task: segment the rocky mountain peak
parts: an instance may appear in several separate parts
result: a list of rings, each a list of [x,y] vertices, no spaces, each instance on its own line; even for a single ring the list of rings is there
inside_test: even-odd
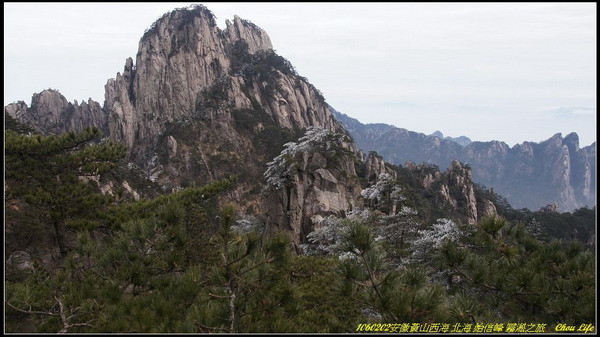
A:
[[[236,186],[219,200],[236,203],[242,212],[259,215],[270,230],[278,228],[289,231],[295,244],[305,243],[309,233],[323,224],[324,218],[343,215],[362,206],[361,183],[379,183],[380,176],[390,181],[407,177],[423,183],[438,204],[474,223],[482,212],[477,204],[469,167],[455,161],[445,174],[427,165],[413,166],[422,173],[404,175],[373,152],[363,162],[343,125],[333,118],[333,111],[318,90],[296,72],[290,62],[274,53],[269,36],[257,26],[236,16],[224,30],[219,29],[211,12],[202,6],[192,6],[165,14],[148,29],[140,40],[136,58],[126,58],[122,71],[106,82],[104,107],[93,101],[69,103],[59,92],[50,90],[34,95],[30,109],[22,102],[7,106],[6,111],[40,130],[56,132],[79,131],[86,126],[100,126],[111,139],[124,144],[128,149],[128,168],[135,167],[164,192],[176,191],[192,184],[199,185],[233,176],[237,177]],[[376,132],[386,132],[391,140],[398,135],[428,142],[430,152],[447,149],[451,153],[461,148],[458,143],[375,123]],[[390,212],[397,212],[395,203]],[[493,213],[493,206],[485,208]]]
[[[113,116],[110,121],[110,134],[114,139],[124,142],[130,150],[130,156],[141,166],[146,166],[154,154],[157,142],[169,124],[186,121],[201,120],[205,122],[218,123],[229,131],[222,133],[238,139],[232,132],[235,127],[234,110],[254,111],[259,107],[277,125],[290,129],[317,126],[333,130],[341,130],[319,92],[304,79],[298,76],[288,62],[273,52],[270,39],[266,32],[250,22],[235,16],[232,22],[228,20],[226,30],[219,29],[211,12],[203,6],[192,6],[165,14],[148,29],[140,41],[135,63],[129,58],[125,63],[124,72],[106,83],[105,109],[112,112]]]
[[[11,103],[6,106],[5,107],[5,113],[8,113],[9,115],[17,120],[22,120],[27,114],[28,108],[27,104],[23,101],[16,101],[18,102]]]
[[[228,20],[225,22],[227,27],[224,32],[224,33],[228,38],[230,42],[234,42],[240,40],[245,42],[248,46],[248,51],[252,54],[262,51],[272,50],[273,48],[268,34],[262,29],[251,22],[240,18],[239,16],[235,15],[232,23]]]
[[[32,108],[36,106],[42,109],[48,109],[54,112],[54,110],[58,110],[62,107],[67,105],[68,103],[67,99],[57,90],[53,89],[46,89],[39,93],[34,93],[32,99]]]
[[[265,217],[270,228],[278,228],[287,230],[293,233],[292,240],[297,245],[306,240],[306,236],[318,226],[328,215],[342,215],[360,205],[359,195],[360,191],[355,165],[356,154],[353,149],[354,145],[345,134],[336,133],[322,128],[316,128],[310,127],[305,135],[296,142],[287,143],[284,150],[272,162],[268,163],[268,168],[264,175],[267,180],[267,185],[264,193],[267,199]]]
[[[151,39],[156,35],[164,35],[165,31],[174,29],[179,30],[184,30],[188,24],[196,25],[198,24],[216,27],[216,20],[214,14],[209,9],[202,5],[190,5],[192,6],[177,9],[166,13],[153,23],[144,33],[141,39],[140,43],[146,40]]]
[[[52,89],[46,89],[39,93],[33,94],[30,107],[29,108],[25,102],[21,101],[7,105],[4,111],[23,124],[27,124],[43,134],[56,134],[68,131],[81,131],[90,126],[95,126],[103,130],[106,128],[107,116],[98,102],[93,101],[91,98],[86,102],[85,101],[80,104],[76,101],[70,103],[58,90]]]
[[[546,140],[540,143],[543,144],[547,144],[553,146],[558,145],[562,145],[563,138],[562,137],[562,133],[557,133],[553,135],[553,136]]]
[[[216,24],[214,15],[204,6],[195,5],[167,13],[154,22],[141,38],[136,56],[125,60],[123,70],[106,82],[104,106],[92,101],[71,104],[56,91],[42,92],[34,97],[31,109],[24,102],[6,106],[4,110],[17,119],[45,133],[52,132],[77,131],[87,126],[98,126],[113,140],[124,144],[128,149],[127,159],[143,170],[166,191],[191,182],[204,183],[240,173],[240,163],[245,161],[248,181],[241,189],[251,190],[256,182],[251,179],[261,175],[267,162],[277,155],[285,143],[297,139],[301,131],[310,127],[317,127],[346,134],[344,127],[335,120],[321,93],[304,78],[298,75],[289,61],[275,53],[267,32],[236,15],[223,31]],[[236,191],[231,199],[241,199],[244,192]]]
[[[444,136],[442,132],[438,130],[437,130],[430,135],[433,136],[437,137],[441,139],[444,139]]]
[[[567,148],[568,146],[570,152],[573,153],[577,152],[579,149],[579,137],[577,133],[573,132],[570,132],[563,140],[563,144],[567,145]]]
[[[33,95],[31,103],[30,123],[37,127],[38,126],[43,130],[47,132],[51,132],[54,126],[60,123],[61,113],[67,109],[69,103],[67,100],[58,90],[48,89]],[[44,128],[44,126],[52,126],[50,127]]]

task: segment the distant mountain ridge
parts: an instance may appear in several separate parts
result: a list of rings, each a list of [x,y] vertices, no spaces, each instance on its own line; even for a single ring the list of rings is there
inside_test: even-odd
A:
[[[526,142],[510,147],[505,143],[497,141],[481,142],[466,142],[462,137],[458,139],[444,138],[441,132],[427,135],[385,124],[362,124],[357,120],[336,111],[334,116],[345,125],[359,148],[366,152],[375,151],[384,157],[386,161],[401,165],[408,161],[434,164],[440,167],[446,167],[454,160],[458,160],[472,167],[474,181],[492,188],[507,199],[514,207],[536,210],[546,205],[556,203],[561,211],[570,211],[579,207],[596,205],[595,177],[596,173],[596,143],[579,149],[579,136],[575,133],[571,133],[564,137],[559,133],[540,143]]]

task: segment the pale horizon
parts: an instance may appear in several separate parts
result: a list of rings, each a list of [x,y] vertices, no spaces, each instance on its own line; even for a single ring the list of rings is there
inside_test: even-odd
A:
[[[564,136],[572,132],[579,134],[581,148],[596,141],[596,3],[546,3],[438,4],[416,3],[202,3],[217,16],[217,23],[222,29],[235,14],[256,24],[268,33],[275,50],[293,64],[297,71],[319,89],[333,108],[364,123],[384,123],[428,135],[437,130],[450,137],[466,136],[475,141],[500,140],[511,146],[526,141],[541,142],[560,132]],[[139,40],[146,29],[164,13],[190,3],[4,3],[4,105],[23,99],[29,106],[33,94],[48,88],[59,90],[70,102],[91,99],[103,103],[105,82],[122,71],[127,57],[135,58]]]

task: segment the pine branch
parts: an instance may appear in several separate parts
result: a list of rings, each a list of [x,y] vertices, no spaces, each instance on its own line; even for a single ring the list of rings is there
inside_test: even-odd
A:
[[[495,291],[500,291],[500,289],[486,284],[484,283],[478,283],[473,280],[473,279],[466,275],[463,271],[458,268],[454,268],[454,270],[464,277],[469,281],[474,284],[477,284],[482,286],[487,289]]]
[[[352,281],[357,284],[363,287],[368,288],[369,286],[369,285],[363,282],[361,282],[357,280],[353,279]]]
[[[217,295],[210,293],[208,293],[209,296],[214,298],[221,299],[229,299],[232,297],[230,296],[223,296]]]
[[[267,263],[273,262],[271,261],[273,260],[268,260],[255,264],[254,266],[250,267],[242,272],[240,272],[237,276],[238,278],[251,271]]]
[[[234,331],[235,324],[236,318],[236,314],[235,301],[236,297],[235,293],[232,288],[231,291],[231,295],[229,299],[229,303],[230,317],[229,316],[230,324],[229,333],[235,332]]]
[[[382,305],[384,302],[384,300],[382,295],[379,289],[378,288],[379,284],[376,283],[375,280],[373,273],[366,259],[364,252],[363,253],[362,251],[360,255],[365,265],[368,272],[372,287],[375,291]],[[390,312],[390,314],[395,321],[398,321],[398,319],[394,314]]]
[[[41,311],[31,310],[31,306],[29,306],[29,309],[22,309],[15,306],[9,302],[8,301],[5,303],[15,310],[23,313],[32,314],[39,314],[51,316],[57,316],[58,314],[53,312],[47,311]]]

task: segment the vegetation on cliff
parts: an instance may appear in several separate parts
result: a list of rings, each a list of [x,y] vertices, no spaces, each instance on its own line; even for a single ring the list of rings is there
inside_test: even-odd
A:
[[[223,180],[201,187],[191,187],[169,195],[135,201],[102,195],[95,187],[78,179],[83,173],[96,174],[112,170],[123,149],[102,142],[85,146],[97,135],[97,131],[46,137],[21,134],[8,130],[7,135],[7,203],[8,240],[21,240],[9,232],[19,225],[33,230],[61,222],[55,238],[64,242],[55,248],[32,250],[47,241],[30,240],[23,248],[30,260],[26,267],[10,263],[6,277],[6,327],[9,332],[352,332],[362,323],[400,323],[429,322],[450,323],[531,322],[546,324],[549,332],[556,323],[579,324],[594,320],[594,254],[580,244],[563,241],[543,242],[530,235],[524,227],[499,218],[486,218],[476,225],[460,225],[446,218],[430,225],[416,217],[419,210],[406,207],[402,190],[386,175],[362,191],[371,206],[342,217],[329,216],[309,237],[300,254],[293,251],[287,232],[266,231],[262,223],[239,220],[234,206],[219,204],[218,197],[237,183],[233,180]],[[302,146],[327,146],[327,135],[316,129],[286,149]]]

